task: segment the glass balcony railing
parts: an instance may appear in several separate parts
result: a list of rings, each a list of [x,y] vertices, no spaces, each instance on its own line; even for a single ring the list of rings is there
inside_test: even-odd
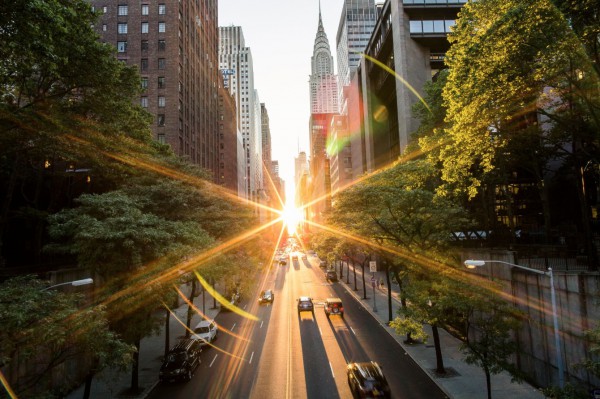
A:
[[[410,20],[410,34],[446,34],[451,32],[451,27],[455,25],[455,20]]]
[[[403,3],[405,5],[463,5],[467,3],[467,0],[404,0]]]

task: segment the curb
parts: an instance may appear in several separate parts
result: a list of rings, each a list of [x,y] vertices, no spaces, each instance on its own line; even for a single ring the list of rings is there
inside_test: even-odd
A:
[[[423,370],[448,398],[453,398],[453,396],[448,392],[446,388],[437,381],[427,370],[423,368],[421,364],[410,352],[406,350],[406,347],[400,338],[392,328],[386,323],[379,319],[378,314],[374,312],[370,308],[356,292],[344,282],[340,279],[339,281],[345,288],[347,292],[351,294],[354,298],[364,309],[368,311],[371,316],[389,333],[392,338],[398,342],[400,346],[404,349],[406,354]],[[400,304],[400,301],[392,295],[393,300]]]

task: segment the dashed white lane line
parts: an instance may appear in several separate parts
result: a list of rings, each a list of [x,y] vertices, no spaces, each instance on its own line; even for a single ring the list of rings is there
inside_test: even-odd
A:
[[[335,376],[332,365],[331,366],[331,362],[329,362],[330,367],[332,374],[333,378],[335,378]]]
[[[235,322],[230,330],[232,333],[235,327],[236,327],[236,323]]]
[[[350,329],[355,336],[356,334],[352,327],[350,327]]]
[[[261,321],[260,328],[262,328],[264,321]]]
[[[216,354],[214,358],[211,363],[210,362],[209,368],[213,366],[211,365],[213,365],[215,361],[218,356],[218,354]]]
[[[249,363],[250,365],[252,363],[253,355],[254,355],[254,351],[253,351],[250,358]]]

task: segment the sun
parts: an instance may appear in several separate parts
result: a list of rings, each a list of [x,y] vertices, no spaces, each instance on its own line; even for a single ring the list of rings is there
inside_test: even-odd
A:
[[[287,227],[288,234],[291,235],[295,234],[297,226],[301,222],[302,218],[302,213],[300,209],[291,204],[287,203],[284,208],[281,216],[284,222]]]

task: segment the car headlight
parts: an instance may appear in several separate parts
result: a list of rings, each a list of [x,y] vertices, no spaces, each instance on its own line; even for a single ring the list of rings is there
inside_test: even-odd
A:
[[[184,372],[184,369],[177,369],[175,370],[174,371],[175,374],[180,374]]]

